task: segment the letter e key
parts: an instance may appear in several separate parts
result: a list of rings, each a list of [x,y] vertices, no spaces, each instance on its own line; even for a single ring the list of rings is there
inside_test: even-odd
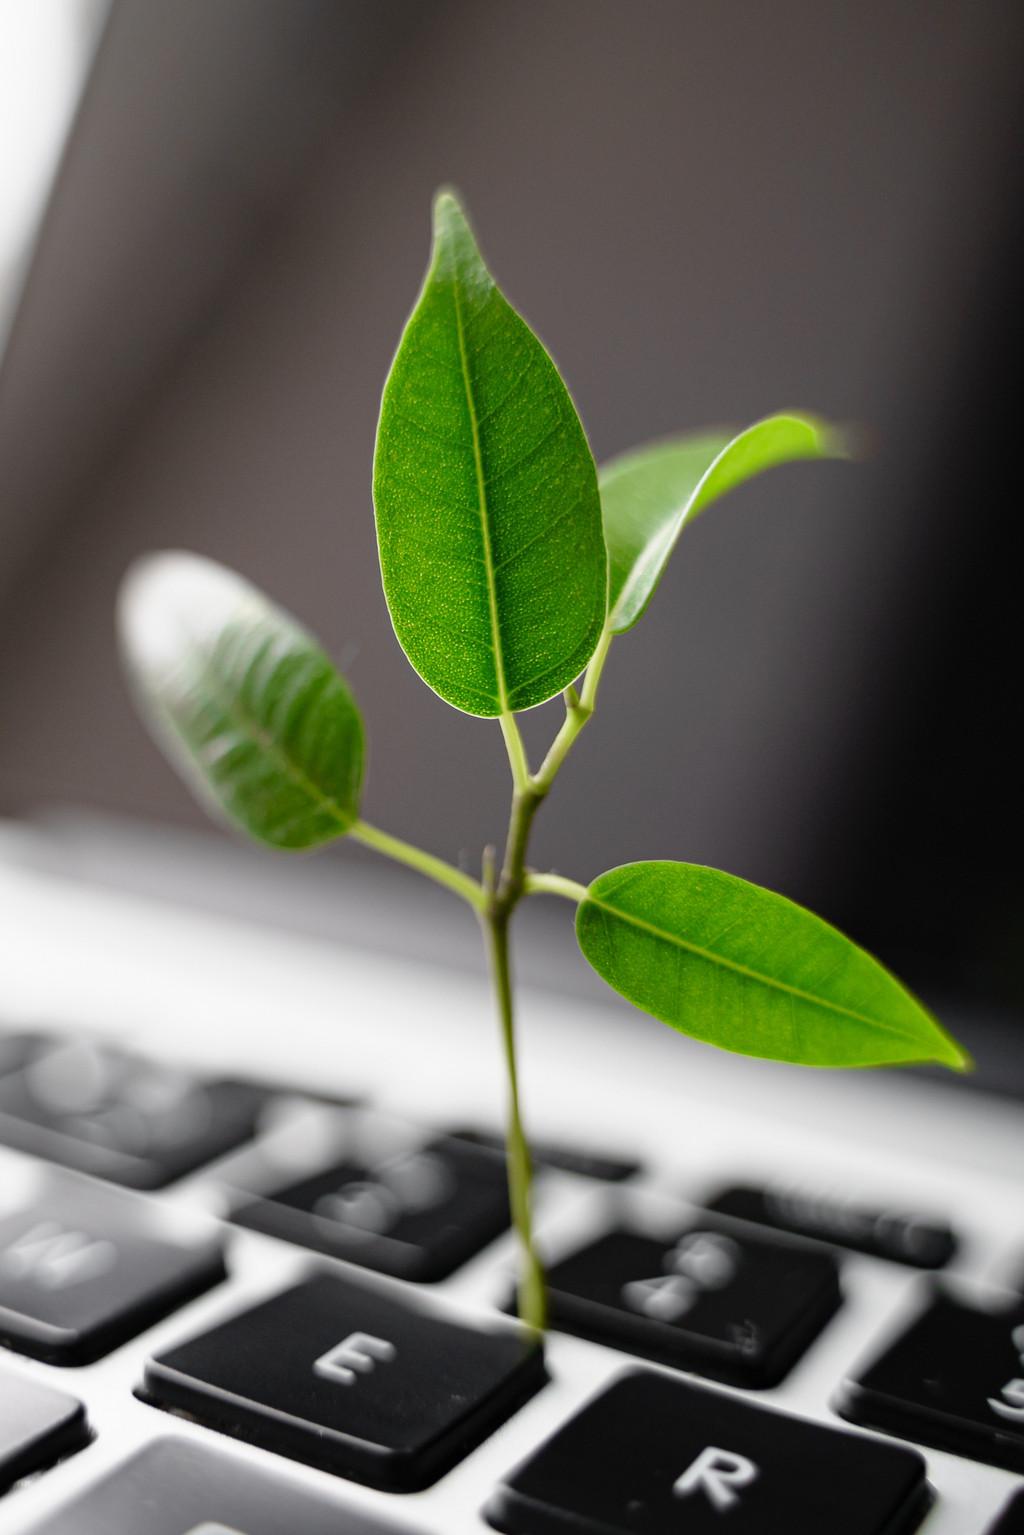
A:
[[[371,1374],[377,1362],[390,1363],[396,1358],[396,1349],[390,1342],[362,1332],[354,1332],[314,1362],[313,1369],[315,1374],[332,1381],[346,1385],[356,1385],[359,1375]]]

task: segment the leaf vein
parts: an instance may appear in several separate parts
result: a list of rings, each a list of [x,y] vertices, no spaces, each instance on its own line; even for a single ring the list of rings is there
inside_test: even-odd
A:
[[[273,738],[259,719],[244,708],[239,693],[231,693],[231,678],[225,679],[218,674],[213,656],[208,656],[204,671],[206,684],[217,696],[226,719],[256,747],[277,763],[286,777],[309,798],[316,808],[328,814],[346,831],[352,821],[334,798],[324,793],[319,787]]]
[[[492,420],[504,411],[527,378],[536,367],[540,359],[540,353],[534,352],[529,356],[525,365],[517,375],[513,383],[506,391],[502,398],[490,407],[478,420],[478,426],[481,430]]]
[[[466,338],[458,285],[457,281],[451,286],[456,327],[471,434],[476,478],[491,636],[491,649],[494,657],[499,706],[503,713],[508,711],[508,704],[493,565],[487,496],[479,428],[466,348]]]
[[[557,517],[539,529],[526,540],[518,549],[508,555],[494,567],[495,574],[502,570],[508,565],[518,561],[527,551],[533,545],[551,535],[560,525],[577,511],[583,497],[578,498],[560,512]]]
[[[492,486],[514,477],[541,452],[554,437],[563,431],[564,423],[560,418],[531,447],[527,449],[516,459],[490,478]]]
[[[424,424],[414,415],[404,410],[392,403],[390,408],[393,415],[426,438],[447,447],[462,452],[464,446],[461,439],[453,434],[441,432]]]
[[[717,954],[639,917],[605,902],[591,892],[586,898],[602,911],[694,956],[738,975],[790,996],[791,1000],[807,1002],[842,1016],[903,1038],[907,1038],[906,1031],[898,1026],[848,1007],[765,974],[741,963]]]

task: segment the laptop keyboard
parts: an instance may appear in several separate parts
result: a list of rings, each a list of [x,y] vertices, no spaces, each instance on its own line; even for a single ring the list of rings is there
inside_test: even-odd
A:
[[[905,1212],[873,1210],[829,1194],[808,1195],[804,1190],[782,1187],[767,1188],[736,1185],[721,1190],[707,1200],[707,1209],[739,1219],[835,1244],[843,1248],[922,1269],[942,1269],[956,1254],[956,1238],[948,1224],[925,1220]]]
[[[1024,1474],[1024,1298],[994,1313],[967,1306],[941,1291],[935,1295],[916,1321],[859,1375],[844,1384],[840,1398],[841,1412],[851,1420],[909,1437]]]
[[[228,1080],[201,1081],[190,1074],[119,1049],[100,1049],[81,1041],[58,1041],[26,1035],[14,1042],[21,1068],[0,1076],[0,1142],[124,1186],[148,1190],[162,1188],[252,1138],[272,1095],[250,1083]]]
[[[1024,1535],[1024,1490],[1012,1499],[997,1522],[991,1528],[990,1535]]]
[[[22,1206],[0,1220],[0,1341],[17,1352],[61,1366],[82,1365],[99,1358],[225,1277],[220,1237],[213,1229],[188,1237],[164,1229],[163,1211],[141,1198],[62,1175],[48,1178],[30,1206]]]
[[[231,1213],[232,1222],[380,1272],[420,1282],[444,1279],[509,1227],[509,1206],[503,1159],[492,1151],[447,1136],[417,1148],[378,1160],[335,1162],[298,1181],[271,1190],[267,1196],[243,1202]]]
[[[142,1392],[144,1399],[262,1447],[353,1480],[394,1491],[410,1491],[430,1485],[545,1383],[542,1345],[514,1326],[468,1326],[400,1293],[374,1288],[345,1276],[321,1273],[148,1362]]]
[[[0,1491],[6,1491],[23,1478],[83,1447],[90,1439],[83,1405],[72,1396],[12,1373],[0,1364]]]
[[[276,1475],[271,1464],[257,1470],[230,1457],[183,1440],[156,1440],[92,1487],[72,1505],[36,1527],[39,1535],[176,1535],[292,1535],[403,1535],[399,1526],[349,1512],[341,1526],[337,1506]]]
[[[436,1486],[515,1420],[561,1399],[556,1350],[578,1349],[609,1365],[593,1392],[569,1403],[507,1461],[498,1454],[466,1527],[518,1535],[806,1535],[903,1535],[942,1508],[929,1484],[929,1448],[1024,1473],[1024,1297],[1005,1292],[968,1300],[952,1282],[914,1275],[954,1261],[958,1236],[943,1220],[768,1183],[709,1186],[702,1209],[651,1190],[650,1172],[627,1154],[542,1145],[539,1184],[559,1179],[568,1214],[548,1236],[553,1327],[546,1349],[509,1318],[508,1207],[499,1142],[487,1127],[423,1133],[366,1105],[227,1079],[206,1081],[122,1050],[46,1037],[0,1036],[0,1143],[15,1148],[28,1193],[0,1202],[0,1340],[12,1353],[0,1372],[0,1531],[40,1484],[118,1433],[116,1414],[93,1421],[88,1366],[142,1335],[138,1370],[117,1389],[148,1412],[149,1435],[34,1523],[17,1518],[17,1535],[327,1535],[451,1535],[410,1492]],[[828,1421],[804,1419],[759,1396],[803,1367],[844,1311],[844,1275],[849,1262],[896,1267],[923,1290],[916,1317],[891,1337],[879,1325],[874,1356],[834,1378]],[[467,1271],[488,1279],[488,1307],[426,1286]],[[1001,1535],[1024,1529],[1024,1505],[1008,1497],[996,1525],[986,1516],[956,1528]],[[236,1248],[268,1256],[267,1279],[233,1290]],[[275,1283],[269,1254],[291,1254],[290,1282]]]
[[[647,1535],[718,1535],[722,1528],[748,1535],[822,1535],[891,1535],[915,1528],[930,1501],[923,1458],[912,1450],[847,1435],[776,1412],[766,1413],[744,1401],[710,1391],[678,1378],[637,1371],[618,1380],[563,1428],[497,1490],[487,1509],[491,1524],[506,1535],[604,1535],[607,1530],[642,1530]]]
[[[837,1262],[830,1253],[735,1230],[732,1234],[701,1222],[665,1238],[621,1227],[609,1231],[548,1270],[553,1325],[662,1364],[751,1388],[773,1386],[783,1378],[840,1303]]]

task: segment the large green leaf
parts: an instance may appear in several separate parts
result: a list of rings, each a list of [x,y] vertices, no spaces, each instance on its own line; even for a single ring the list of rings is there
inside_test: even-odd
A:
[[[433,257],[420,297],[406,328],[384,390],[374,462],[374,495],[383,585],[396,635],[422,680],[452,705],[472,715],[489,716],[533,707],[561,691],[582,671],[597,644],[606,610],[606,563],[596,471],[574,404],[546,350],[497,289],[482,260],[460,206],[449,192],[435,199]]]
[[[770,416],[737,435],[722,431],[670,439],[633,450],[609,462],[600,470],[600,486],[609,564],[609,626],[614,634],[629,630],[644,613],[684,525],[728,491],[769,467],[796,460],[845,456],[847,450],[839,432],[811,416],[787,413]]]
[[[586,959],[603,978],[633,1004],[685,1033],[731,1051],[809,1065],[840,1067],[933,1060],[962,1071],[969,1064],[965,1055],[914,997],[877,961],[820,918],[775,893],[711,868],[672,862],[640,862],[613,869],[593,882],[577,910],[577,936]]]
[[[169,552],[146,557],[131,568],[121,592],[119,624],[123,654],[141,704],[158,739],[198,796],[259,840],[284,849],[309,849],[345,834],[357,817],[364,759],[362,720],[348,687],[316,642],[290,617],[239,576],[212,561],[186,553]]]

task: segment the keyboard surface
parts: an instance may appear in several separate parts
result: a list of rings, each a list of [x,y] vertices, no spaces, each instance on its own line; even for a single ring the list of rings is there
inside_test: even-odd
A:
[[[803,1073],[702,1050],[635,1013],[523,988],[524,1099],[538,1145],[537,1221],[552,1279],[553,1325],[542,1349],[507,1315],[516,1261],[496,1134],[503,1113],[500,1063],[486,988],[474,973],[317,941],[87,885],[27,866],[0,836],[0,928],[8,941],[0,1034],[0,1502],[2,1535],[280,1535],[334,1529],[341,1535],[697,1535],[722,1528],[741,1534],[1009,1535],[1024,1522],[1024,1115],[1019,1108],[904,1076]]]

